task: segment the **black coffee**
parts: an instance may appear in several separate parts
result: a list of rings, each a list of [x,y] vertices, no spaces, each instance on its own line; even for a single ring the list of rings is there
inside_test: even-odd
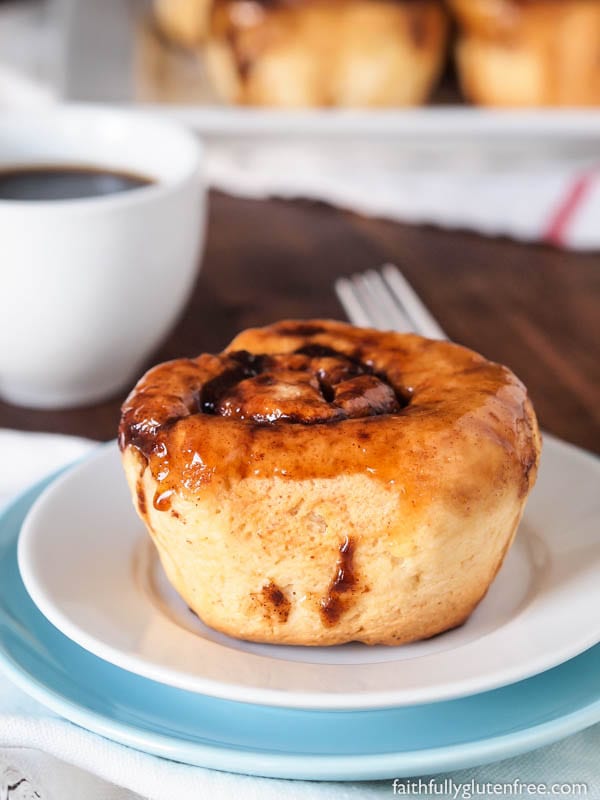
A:
[[[35,166],[0,168],[0,200],[47,201],[87,198],[114,194],[150,186],[154,181],[144,176],[94,167],[71,165]]]

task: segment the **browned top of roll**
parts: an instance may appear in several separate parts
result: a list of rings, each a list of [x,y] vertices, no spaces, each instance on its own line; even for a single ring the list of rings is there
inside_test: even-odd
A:
[[[525,388],[510,370],[454,343],[428,340],[412,334],[384,333],[332,321],[286,321],[241,333],[223,353],[167,362],[150,370],[138,383],[123,405],[119,436],[120,448],[135,447],[148,463],[155,478],[166,487],[194,493],[204,482],[230,478],[282,476],[291,479],[329,477],[361,471],[392,482],[402,470],[405,482],[428,487],[453,462],[491,446],[496,454],[489,460],[502,478],[502,464],[509,460],[521,472],[527,489],[537,462],[538,427]]]

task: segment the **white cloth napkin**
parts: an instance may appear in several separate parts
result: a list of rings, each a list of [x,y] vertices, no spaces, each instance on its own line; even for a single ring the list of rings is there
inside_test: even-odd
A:
[[[88,732],[58,717],[15,687],[0,672],[0,800],[25,800],[36,797],[47,800],[134,800],[138,796],[152,800],[226,800],[233,798],[256,800],[377,800],[394,796],[392,780],[363,783],[324,783],[266,779],[242,776],[179,764],[142,753]],[[514,782],[545,784],[545,797],[565,797],[564,793],[551,793],[552,784],[583,783],[588,788],[577,795],[600,799],[600,724],[552,746],[496,764],[434,777],[437,782],[432,791],[409,792],[396,789],[396,796],[428,798],[440,797],[443,784],[459,797],[475,796],[491,798],[500,794],[493,789],[485,790],[484,783],[502,784]],[[0,430],[0,502],[5,502],[15,493],[48,472],[86,453],[94,445],[89,441],[61,436]],[[477,796],[472,791],[472,781],[479,783]]]

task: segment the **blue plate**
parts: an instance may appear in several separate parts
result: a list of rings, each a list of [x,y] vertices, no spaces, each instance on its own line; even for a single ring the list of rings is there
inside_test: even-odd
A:
[[[95,657],[66,638],[45,619],[27,595],[18,572],[16,550],[18,531],[30,506],[50,479],[21,495],[0,517],[0,666],[15,683],[46,706],[83,727],[140,750],[182,762],[229,771],[284,778],[352,780],[420,775],[471,766],[509,757],[557,740],[600,720],[600,644],[565,664],[512,686],[458,700],[402,708],[354,712],[303,711],[236,703],[190,693],[135,676]]]

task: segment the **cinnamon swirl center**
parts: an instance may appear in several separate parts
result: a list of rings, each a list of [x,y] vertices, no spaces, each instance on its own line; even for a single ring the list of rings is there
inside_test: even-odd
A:
[[[260,423],[271,423],[277,421],[305,424],[323,423],[347,419],[397,413],[408,403],[407,395],[397,391],[384,374],[376,372],[371,364],[328,347],[311,343],[287,354],[255,355],[243,350],[226,354],[223,372],[204,384],[200,393],[198,407],[199,412]]]

